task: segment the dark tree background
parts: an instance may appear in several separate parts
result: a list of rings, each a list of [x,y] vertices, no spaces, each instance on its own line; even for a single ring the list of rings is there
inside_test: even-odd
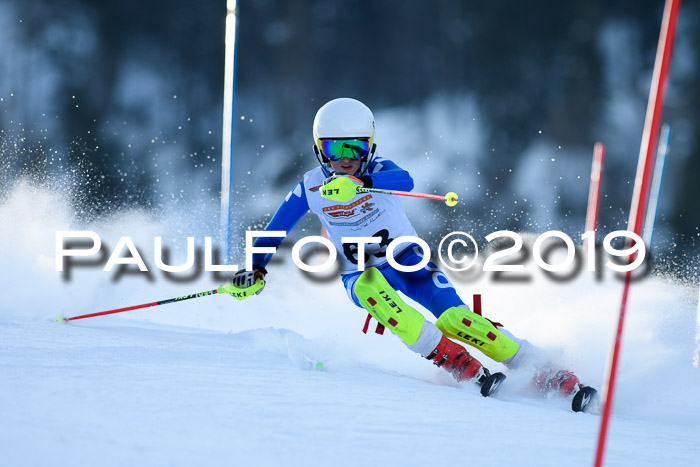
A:
[[[435,100],[454,104],[470,98],[481,125],[479,151],[488,153],[488,163],[465,169],[477,173],[488,189],[472,201],[472,216],[503,215],[494,220],[504,228],[527,228],[522,211],[512,212],[504,195],[518,192],[515,169],[542,132],[548,143],[568,151],[565,157],[589,165],[593,142],[603,141],[608,148],[601,219],[603,230],[615,230],[626,220],[663,7],[661,0],[487,2],[443,1],[378,1],[240,0],[239,5],[238,65],[235,119],[236,178],[241,205],[251,196],[253,186],[267,185],[283,194],[304,170],[313,167],[310,128],[316,109],[331,97],[355,96],[379,112],[399,109],[407,115],[424,115]],[[154,0],[103,2],[84,0],[0,0],[0,62],[3,71],[0,84],[1,191],[5,192],[19,176],[48,180],[68,176],[76,205],[88,218],[128,205],[167,211],[174,202],[189,205],[216,201],[219,191],[226,1]],[[700,189],[699,95],[700,30],[693,24],[700,13],[697,0],[685,0],[681,9],[663,119],[674,127],[659,224],[664,233],[661,250],[683,252],[697,263]],[[586,199],[562,197],[551,216],[582,222]],[[279,200],[279,195],[249,210],[253,218],[263,223]],[[444,152],[436,133],[425,144],[437,154]],[[531,212],[542,207],[525,205]]]

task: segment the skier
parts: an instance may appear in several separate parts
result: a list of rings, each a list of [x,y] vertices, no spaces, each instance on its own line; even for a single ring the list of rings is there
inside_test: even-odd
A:
[[[501,372],[493,374],[455,340],[476,347],[487,356],[509,368],[520,367],[531,345],[525,340],[517,338],[503,327],[471,311],[459,296],[446,276],[431,262],[415,272],[401,272],[391,267],[386,258],[386,248],[394,238],[417,235],[406,215],[398,196],[372,193],[357,193],[357,187],[371,187],[411,192],[414,184],[411,175],[393,162],[376,155],[374,116],[369,108],[353,98],[337,98],[319,108],[313,123],[314,151],[320,166],[308,172],[286,197],[264,230],[289,232],[309,209],[317,215],[337,250],[341,268],[341,277],[350,299],[405,342],[408,348],[451,373],[457,381],[471,380],[480,385],[482,395],[488,396],[505,377]],[[573,411],[585,410],[595,390],[580,383],[571,371],[541,371],[533,381],[542,392],[554,391],[571,398]],[[261,292],[265,284],[266,268],[273,254],[253,254],[253,270],[239,270],[227,287],[232,296],[242,299]],[[411,266],[422,262],[422,251],[417,245],[403,243],[394,255],[397,264]],[[378,243],[364,245],[364,271],[358,270],[359,244],[342,243],[341,237],[375,237]],[[413,299],[437,318],[434,324],[402,300],[397,291]],[[283,239],[277,237],[258,237],[254,247],[278,247]]]

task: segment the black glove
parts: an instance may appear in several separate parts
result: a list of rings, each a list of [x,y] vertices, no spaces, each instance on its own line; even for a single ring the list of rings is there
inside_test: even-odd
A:
[[[343,172],[332,172],[330,176],[324,180],[323,185],[326,185],[336,178],[344,176],[348,176],[351,178],[362,182],[362,186],[366,188],[373,188],[372,178],[368,175],[352,176]]]
[[[253,265],[253,270],[249,271],[242,269],[236,272],[230,282],[235,286],[240,289],[244,289],[252,286],[258,278],[264,278],[267,272],[262,266],[257,265]],[[258,294],[263,290],[261,289],[255,294]]]
[[[227,293],[236,299],[241,300],[253,294],[260,294],[265,286],[264,276],[268,273],[262,266],[254,265],[253,270],[249,271],[243,269],[236,272],[229,283],[216,290],[220,293]]]

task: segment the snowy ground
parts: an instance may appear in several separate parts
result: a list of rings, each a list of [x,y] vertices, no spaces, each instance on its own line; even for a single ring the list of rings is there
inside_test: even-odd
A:
[[[512,373],[496,398],[484,399],[470,383],[455,384],[447,374],[407,350],[393,335],[361,334],[365,313],[349,304],[339,283],[319,284],[304,278],[289,261],[272,268],[265,293],[242,302],[216,295],[174,304],[61,324],[55,322],[59,313],[75,315],[158,300],[214,288],[209,276],[179,284],[166,281],[156,272],[151,283],[137,274],[115,280],[99,268],[78,269],[67,283],[54,270],[54,231],[78,227],[67,210],[48,193],[25,188],[0,205],[0,218],[13,220],[2,225],[3,302],[0,317],[0,466],[165,465],[450,465],[591,466],[599,428],[599,415],[569,412],[566,401],[537,399],[526,392],[528,372]],[[619,379],[605,458],[608,466],[686,466],[700,463],[700,369],[692,367],[697,289],[667,279],[652,278],[632,287]],[[497,284],[484,277],[469,281],[452,278],[465,299],[475,292],[483,293],[484,312],[542,348],[593,386],[601,386],[621,293],[621,283],[608,277],[600,283],[585,274],[565,283],[555,283],[533,272],[530,283]],[[105,236],[122,234],[151,239],[159,226],[138,214],[91,227]],[[305,358],[323,362],[323,370],[314,370]],[[483,359],[493,371],[503,367]],[[22,215],[30,204],[34,216]]]

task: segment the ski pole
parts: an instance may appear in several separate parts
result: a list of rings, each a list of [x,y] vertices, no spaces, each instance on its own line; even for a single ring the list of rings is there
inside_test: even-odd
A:
[[[449,206],[455,206],[458,201],[458,197],[456,193],[450,192],[443,196],[429,194],[408,192],[402,191],[373,188],[357,187],[357,193],[379,193],[411,197],[440,200],[443,201]]]
[[[403,191],[361,187],[357,186],[357,193],[378,193],[403,196],[438,200],[445,201],[446,204],[451,207],[456,205],[458,201],[458,195],[454,192],[450,192],[443,196],[439,195],[426,194],[422,193],[407,192]],[[319,185],[309,189],[310,192],[318,191],[323,185]]]
[[[219,291],[221,287],[208,291],[174,298],[127,307],[104,311],[76,316],[70,317],[64,317],[60,314],[57,321],[60,323],[68,322],[68,321],[87,318],[123,312],[131,310],[167,304],[181,301],[220,293]]]

